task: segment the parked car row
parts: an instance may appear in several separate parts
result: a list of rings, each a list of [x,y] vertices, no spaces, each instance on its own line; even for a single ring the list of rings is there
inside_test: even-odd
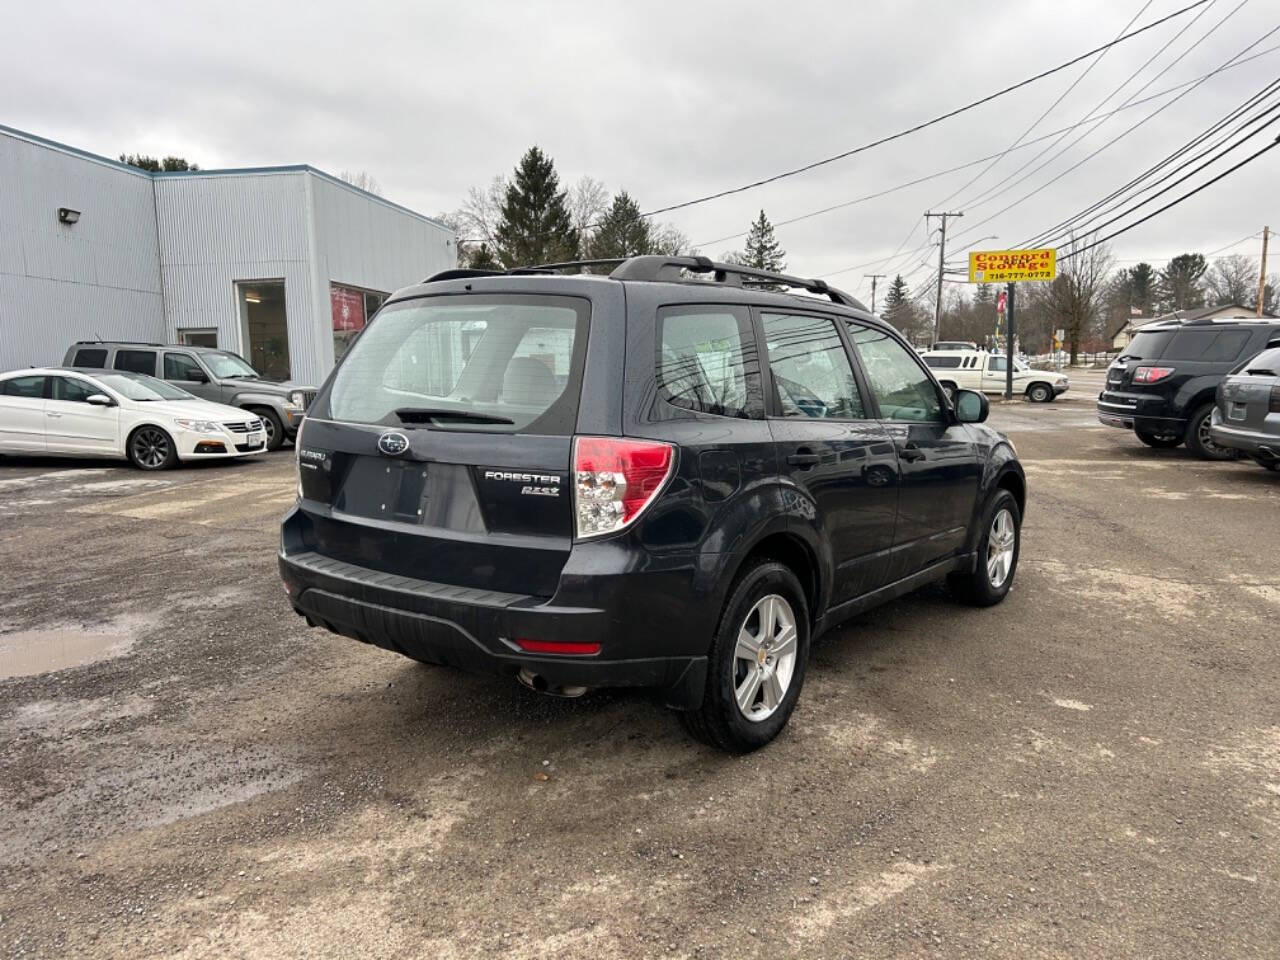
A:
[[[1143,326],[1126,349],[1108,368],[1106,384],[1097,401],[1098,418],[1103,424],[1133,431],[1141,442],[1155,448],[1172,448],[1185,444],[1195,455],[1208,460],[1230,460],[1246,454],[1268,469],[1280,469],[1280,320],[1240,316],[1227,318],[1159,321]]]

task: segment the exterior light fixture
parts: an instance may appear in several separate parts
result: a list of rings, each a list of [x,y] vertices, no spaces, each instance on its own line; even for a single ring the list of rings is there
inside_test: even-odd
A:
[[[81,215],[80,211],[60,206],[57,210],[57,215],[59,222],[69,225],[77,223]]]

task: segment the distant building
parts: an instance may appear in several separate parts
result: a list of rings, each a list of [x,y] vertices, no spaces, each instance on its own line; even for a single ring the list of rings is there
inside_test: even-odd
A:
[[[1178,319],[1189,321],[1207,318],[1214,319],[1256,315],[1256,307],[1235,303],[1189,310],[1180,310],[1152,318],[1133,317],[1123,323],[1111,336],[1112,349],[1123,350],[1132,342],[1133,338],[1143,325],[1159,321]],[[1263,312],[1262,317],[1275,318],[1274,314]]]
[[[59,362],[75,340],[100,338],[213,345],[241,354],[268,377],[318,383],[388,294],[456,263],[456,237],[447,226],[305,165],[170,173],[152,173],[0,125],[0,369]]]

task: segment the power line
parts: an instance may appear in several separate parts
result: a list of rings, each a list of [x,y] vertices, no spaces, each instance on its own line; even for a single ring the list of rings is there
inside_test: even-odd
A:
[[[1086,233],[1098,228],[1090,227],[1099,217],[1104,216],[1130,200],[1167,182],[1168,178],[1200,159],[1245,128],[1280,108],[1280,101],[1276,101],[1253,118],[1246,119],[1239,127],[1227,133],[1202,151],[1169,170],[1164,169],[1176,159],[1209,139],[1280,87],[1280,78],[1269,83],[1239,106],[1190,141],[1099,201],[1023,243],[1022,246],[1055,245],[1071,232]],[[1163,174],[1161,179],[1139,189],[1134,189],[1145,180],[1151,179],[1157,173]],[[1107,209],[1101,209],[1113,200],[1117,201]],[[1167,187],[1154,196],[1167,191]]]
[[[835,155],[765,178],[737,187],[648,211],[641,216],[650,217],[748,191],[846,158],[915,133],[969,111],[1068,68],[1094,55],[1140,35],[1211,1],[1196,0],[1191,3],[1151,23],[1083,53],[1061,64],[913,126]]]
[[[1255,160],[1259,157],[1280,145],[1280,136],[1269,144],[1197,187],[1147,215],[1104,237],[1098,238],[1087,244],[1069,251],[1066,255],[1057,257],[1059,263],[1070,259],[1135,228],[1199,193]]]
[[[1018,147],[1023,141],[1076,87],[1102,60],[1110,48],[1101,51],[1096,58],[1071,84],[1054,102],[1003,151],[995,157],[989,165],[939,203],[939,206],[944,206],[981,179],[1004,159],[1010,152]],[[1118,40],[1148,8],[1154,0],[1148,0],[1121,30],[1117,36]]]
[[[1118,142],[1185,97],[1219,71],[1215,70],[1089,154],[1069,167],[999,210],[972,225],[965,233],[977,228],[1014,208],[1044,190]],[[1153,78],[1129,99],[1141,92],[1205,40],[1249,0],[1243,0],[1240,4]],[[1082,134],[1048,160],[1038,166],[1032,173],[1039,172],[1090,134],[1092,130]],[[1243,55],[1280,29],[1279,25],[1256,40],[1221,66],[1225,66]],[[1026,165],[1009,178],[1009,183],[997,192],[980,201],[974,201],[974,205],[985,203],[1014,187],[1013,179]]]

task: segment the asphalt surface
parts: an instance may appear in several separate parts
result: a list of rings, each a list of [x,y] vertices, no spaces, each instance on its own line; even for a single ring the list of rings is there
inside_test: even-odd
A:
[[[799,709],[779,741],[750,757],[726,757],[687,740],[672,714],[642,695],[597,692],[577,701],[548,700],[507,681],[430,668],[308,628],[290,610],[274,570],[278,520],[294,495],[291,453],[153,477],[102,462],[0,461],[0,673],[0,719],[0,956],[15,957],[1247,957],[1280,956],[1280,701],[1274,640],[1280,615],[1280,476],[1250,464],[1193,462],[1183,450],[1155,451],[1093,420],[1092,395],[1077,376],[1071,393],[1053,405],[995,404],[991,422],[1012,435],[1029,474],[1030,500],[1015,588],[1002,606],[975,612],[931,588],[865,615],[818,642]]]

